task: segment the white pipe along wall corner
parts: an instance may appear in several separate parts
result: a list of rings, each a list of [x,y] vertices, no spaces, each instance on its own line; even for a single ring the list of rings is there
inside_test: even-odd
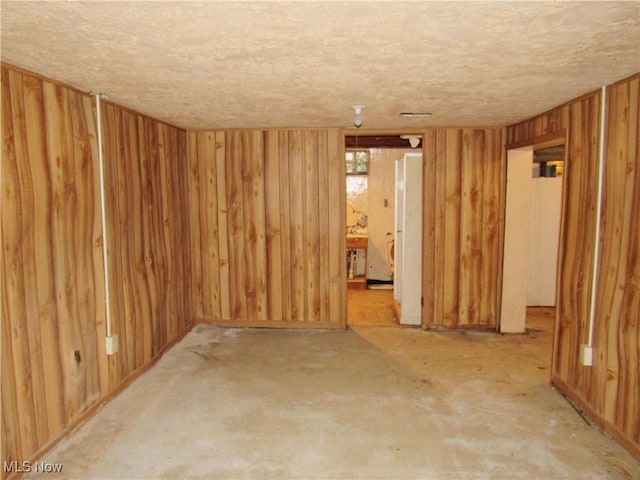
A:
[[[594,237],[594,249],[590,301],[590,309],[587,344],[582,344],[580,350],[580,359],[583,366],[593,366],[593,345],[596,316],[596,296],[598,281],[600,250],[600,236],[602,212],[602,203],[605,161],[604,163],[605,141],[606,113],[606,101],[607,87],[606,85],[601,88],[600,120],[599,131],[598,172],[598,177],[596,197],[596,217]]]
[[[101,100],[106,98],[106,95],[102,93],[96,93],[96,122],[98,150],[99,175],[100,191],[100,198],[102,233],[102,244],[103,266],[105,290],[105,307],[106,329],[105,346],[107,355],[112,355],[118,352],[118,336],[113,334],[112,329],[112,320],[110,304],[109,262],[108,261],[108,241],[106,211],[106,194],[104,161],[102,131],[101,108]]]

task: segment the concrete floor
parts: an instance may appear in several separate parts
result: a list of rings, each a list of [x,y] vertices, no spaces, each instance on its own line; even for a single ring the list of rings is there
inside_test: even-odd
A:
[[[206,325],[199,325],[142,377],[100,411],[85,426],[54,450],[44,461],[64,464],[62,477],[47,473],[46,478],[91,479],[282,478],[383,479],[640,479],[640,465],[622,447],[584,420],[548,383],[551,343],[551,319],[543,313],[531,320],[529,334],[508,336],[486,333],[429,332],[411,328],[354,326],[348,331],[310,331],[247,329],[224,329]]]

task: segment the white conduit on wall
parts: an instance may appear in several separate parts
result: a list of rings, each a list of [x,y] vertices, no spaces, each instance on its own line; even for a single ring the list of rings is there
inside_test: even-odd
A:
[[[590,312],[587,349],[588,349],[588,354],[585,351],[583,365],[592,365],[592,351],[594,336],[596,309],[596,292],[598,276],[598,269],[600,250],[600,234],[601,222],[604,173],[605,130],[605,123],[606,119],[605,115],[606,101],[606,86],[603,86],[601,90],[600,125],[599,157],[598,160],[598,173],[597,194],[594,251],[591,288],[590,305]]]
[[[97,93],[96,97],[97,133],[99,169],[100,193],[102,232],[102,247],[104,268],[105,300],[106,330],[106,351],[109,356],[117,352],[117,339],[112,334],[110,299],[109,267],[108,260],[108,241],[106,211],[106,196],[102,134],[101,107],[101,100],[107,97],[105,94]]]

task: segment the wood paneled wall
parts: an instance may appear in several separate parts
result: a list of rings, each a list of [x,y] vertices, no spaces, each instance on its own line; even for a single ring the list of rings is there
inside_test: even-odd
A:
[[[640,158],[638,153],[639,125],[638,102],[640,74],[631,78],[608,87],[606,97],[606,125],[602,225],[599,239],[600,255],[596,292],[592,292],[591,283],[594,261],[598,168],[599,127],[601,92],[594,92],[532,119],[507,128],[507,139],[511,144],[525,145],[567,130],[569,139],[565,186],[565,200],[560,251],[556,336],[551,380],[604,428],[615,436],[640,458],[640,393],[638,381],[640,341],[637,322],[640,316],[639,273]],[[580,345],[587,343],[591,294],[595,296],[597,309],[593,367],[586,367],[580,364]]]
[[[103,111],[104,153],[106,174],[110,289],[112,318],[115,324],[112,332],[119,335],[120,352],[110,359],[110,386],[114,387],[138,369],[149,363],[165,346],[178,336],[192,323],[189,299],[190,285],[190,237],[188,210],[186,140],[187,132],[111,104],[105,104]]]
[[[226,325],[286,327],[344,327],[346,319],[345,205],[345,184],[343,135],[338,129],[322,130],[265,130],[202,132],[188,132],[189,189],[191,196],[191,250],[195,259],[192,274],[194,313],[197,319]]]
[[[597,361],[594,382],[597,390],[604,389],[604,418],[608,430],[614,428],[628,443],[635,447],[635,455],[640,458],[640,209],[640,114],[639,110],[640,94],[640,74],[631,79],[614,85],[608,89],[607,132],[602,220],[600,240],[601,246],[597,300]],[[600,405],[596,403],[599,412]]]
[[[339,131],[270,131],[190,132],[188,143],[190,173],[192,253],[203,260],[193,265],[193,300],[198,318],[222,324],[284,326],[344,326],[346,266],[344,262],[344,212],[345,178],[342,151],[343,138]],[[424,325],[428,327],[465,328],[497,327],[502,244],[501,228],[504,174],[503,129],[433,129],[425,133],[426,154],[424,176],[425,203],[424,290]]]
[[[497,327],[500,299],[500,286],[502,262],[502,229],[504,204],[505,161],[502,129],[462,129],[445,128],[429,130],[425,133],[424,204],[423,293],[424,302],[423,327],[464,328]]]
[[[100,215],[98,198],[96,132],[91,98],[57,85],[2,67],[2,74],[2,325],[2,460],[25,460],[59,432],[100,396],[106,379],[105,357],[100,352],[104,335],[103,293]],[[73,359],[75,350],[81,355],[80,364]]]
[[[2,64],[2,202],[1,206],[2,242],[2,402],[1,453],[3,461],[31,460],[79,419],[143,367],[187,327],[191,318],[187,298],[189,273],[186,180],[186,133],[110,104],[103,112],[107,178],[113,329],[120,337],[120,353],[109,357],[105,356],[105,297],[98,168],[95,101],[91,96]]]

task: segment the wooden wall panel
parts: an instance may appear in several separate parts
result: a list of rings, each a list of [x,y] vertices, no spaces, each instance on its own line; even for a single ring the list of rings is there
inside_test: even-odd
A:
[[[289,131],[276,132],[279,137],[279,146],[277,155],[267,161],[279,164],[280,176],[279,186],[280,198],[280,241],[282,253],[281,256],[282,261],[279,267],[274,263],[271,264],[271,268],[281,270],[281,284],[270,285],[270,289],[274,292],[280,292],[282,296],[282,317],[274,317],[272,318],[294,319],[293,302],[293,293],[292,284],[293,274],[291,266],[292,246],[291,198],[289,156],[290,158],[289,141]],[[269,151],[268,153],[272,154],[275,152]],[[273,194],[276,195],[275,188]]]
[[[189,250],[183,247],[191,244],[190,232],[186,218],[188,166],[186,159],[186,132],[107,103],[103,110],[104,149],[107,190],[107,213],[109,234],[111,307],[114,324],[111,331],[119,335],[120,352],[111,358],[111,388],[115,387],[134,372],[150,362],[163,348],[180,334],[191,322],[191,310],[189,298],[190,275],[186,275],[190,262]]]
[[[303,131],[290,131],[289,136],[289,174],[288,185],[289,191],[290,237],[291,245],[290,249],[291,291],[291,320],[304,321],[305,309],[305,268],[306,264],[304,252],[304,233],[303,228],[305,211],[304,207],[305,197],[304,180]]]
[[[105,351],[105,296],[95,99],[77,91],[3,64],[2,69],[2,321],[2,461],[33,460],[135,373],[140,371],[192,324],[188,297],[190,270],[187,194],[186,132],[107,103],[103,111],[110,260],[111,305],[114,320],[113,331],[120,336],[120,353],[107,357]]]
[[[590,291],[594,263],[599,135],[601,91],[586,95],[535,118],[507,128],[508,143],[523,145],[568,131],[568,159],[566,167],[565,208],[563,219],[559,272],[556,334],[552,372],[552,381],[591,416],[597,423],[623,443],[633,454],[640,458],[640,391],[638,385],[640,338],[638,331],[640,304],[638,283],[640,236],[638,229],[640,162],[638,151],[639,127],[638,101],[640,74],[607,87],[606,100],[605,163],[600,236],[599,241],[600,255],[596,291]],[[586,367],[580,364],[580,345],[588,342],[591,295],[595,295],[596,309],[593,367]]]
[[[103,332],[103,305],[101,237],[97,196],[97,171],[94,117],[90,98],[55,84],[3,66],[2,71],[2,338],[2,425],[3,460],[26,460],[89,407],[101,395],[101,379],[105,378],[106,361],[99,354]],[[79,351],[81,361],[77,363],[74,358],[74,351]]]
[[[433,327],[458,328],[497,327],[502,247],[500,239],[504,198],[503,187],[504,155],[502,147],[502,129],[481,129],[467,130],[448,128],[425,132],[424,210],[423,289],[424,304],[423,325],[428,328]]]
[[[599,269],[597,316],[599,322],[597,332],[597,345],[602,353],[597,364],[597,391],[604,390],[604,421],[619,430],[625,441],[640,450],[640,330],[639,326],[640,310],[640,153],[639,145],[640,131],[639,97],[640,93],[640,75],[608,88],[608,101],[606,157],[601,235],[601,251]]]
[[[462,172],[461,168],[462,148],[462,132],[457,129],[451,129],[446,131],[445,141],[444,164],[440,170],[440,175],[445,174],[445,206],[444,229],[442,233],[444,237],[444,264],[443,277],[437,280],[443,284],[443,303],[444,319],[434,318],[434,326],[443,326],[447,328],[456,328],[458,324],[459,302],[460,241],[461,178]],[[426,285],[422,289],[428,292],[430,287]]]
[[[230,272],[228,224],[228,212],[226,182],[225,151],[225,136],[224,132],[216,132],[215,141],[215,148],[216,176],[214,180],[217,188],[217,233],[219,252],[219,267],[216,271],[220,278],[220,291],[219,295],[220,301],[220,314],[221,318],[231,318],[230,293]],[[196,259],[200,258],[196,255],[192,254],[192,262]],[[201,221],[205,222],[209,215],[206,215]],[[211,209],[210,213],[215,215],[215,210]],[[214,290],[216,285],[214,282],[213,286]]]
[[[191,203],[197,199],[200,208],[190,209],[189,228],[191,235],[191,255],[198,260],[192,263],[191,302],[193,306],[193,315],[197,318],[213,317],[220,318],[225,310],[228,317],[230,311],[229,284],[230,280],[228,271],[229,255],[226,225],[227,221],[227,203],[225,185],[225,175],[232,170],[225,167],[225,139],[214,132],[188,132],[188,154],[189,174],[188,189]],[[219,224],[221,220],[226,230],[221,231]]]
[[[330,191],[329,168],[325,168],[324,165],[329,166],[329,156],[328,133],[325,129],[317,132],[317,167],[317,219],[318,237],[315,243],[318,253],[318,282],[319,308],[317,319],[325,319],[330,318],[330,294],[331,278],[330,271],[331,259],[330,255],[331,245],[330,235],[331,229],[331,218],[329,206],[330,198]],[[322,244],[326,248],[319,248]],[[338,165],[334,165],[334,171]]]
[[[305,305],[305,318],[311,321],[318,321],[320,317],[320,237],[319,219],[320,215],[319,202],[319,187],[318,182],[319,178],[318,131],[304,131],[304,180],[302,184],[304,199],[302,218],[304,219],[303,224],[304,239],[303,248],[303,257],[306,261],[304,267],[306,284],[304,288],[306,297],[304,301]],[[323,250],[329,250],[327,244]]]
[[[267,237],[266,248],[268,255],[267,261],[268,269],[266,277],[268,310],[267,318],[283,318],[283,289],[279,286],[283,285],[283,271],[282,266],[284,261],[283,257],[281,219],[280,211],[281,207],[281,191],[275,189],[265,199],[265,208]],[[278,161],[279,135],[277,131],[267,131],[265,135],[265,184],[280,184],[280,165]]]
[[[342,136],[338,130],[252,130],[222,132],[189,132],[190,142],[210,141],[211,136],[224,135],[224,175],[208,170],[201,165],[211,161],[199,148],[189,147],[190,184],[199,186],[199,190],[191,189],[191,219],[200,221],[199,229],[217,227],[220,241],[224,230],[228,239],[229,302],[231,306],[229,315],[203,307],[199,319],[226,325],[248,325],[282,327],[345,327],[346,267],[344,263],[344,175]],[[198,251],[204,265],[193,277],[194,284],[203,285],[197,294],[206,299],[220,293],[214,285],[225,283],[217,279],[221,274],[220,265],[203,255],[207,247],[191,242],[197,259]],[[221,180],[225,191],[226,217],[221,209],[207,209],[204,201],[216,185],[219,193]],[[202,298],[196,298],[195,305],[202,305]]]
[[[506,144],[509,145],[522,143],[532,139],[543,138],[549,135],[553,135],[565,129],[569,123],[569,110],[567,104],[536,116],[528,120],[508,127],[506,133]]]
[[[481,243],[483,263],[482,262],[480,313],[481,323],[485,325],[498,326],[500,313],[502,274],[504,209],[506,194],[506,152],[503,145],[504,137],[504,130],[499,133],[494,131],[492,135],[486,135],[485,142],[485,157],[483,175],[482,239]]]
[[[327,142],[326,160],[327,164],[326,180],[329,187],[327,191],[328,203],[328,232],[329,292],[329,304],[328,319],[333,324],[346,325],[347,311],[346,279],[347,275],[345,254],[346,248],[345,228],[346,224],[346,189],[344,173],[344,136],[337,130],[330,130],[326,132]],[[323,168],[322,162],[318,168]]]
[[[483,258],[482,231],[484,148],[484,131],[463,130],[463,148],[461,160],[461,170],[463,174],[461,180],[460,227],[459,303],[458,326],[472,326],[481,323],[480,315],[481,287],[481,279]]]
[[[443,178],[430,173],[436,171],[437,165],[436,159],[437,155],[436,147],[437,143],[437,130],[434,129],[425,133],[422,144],[424,153],[423,182],[424,199],[423,204],[423,239],[424,245],[422,267],[422,285],[431,285],[434,294],[423,296],[422,321],[426,324],[432,324],[435,316],[442,317],[442,304],[435,299],[442,297],[434,291],[441,282],[434,281],[441,276],[435,272],[439,263],[437,259],[442,258],[441,245],[436,243],[436,230],[439,223],[443,221],[444,217],[439,211],[437,199],[437,178]]]
[[[561,293],[557,307],[561,321],[557,339],[564,354],[573,350],[571,355],[558,355],[557,371],[580,389],[590,401],[594,401],[594,391],[589,387],[593,370],[579,366],[579,345],[587,340],[590,305],[592,272],[594,267],[593,256],[585,253],[594,251],[597,195],[597,173],[600,106],[600,95],[598,94],[569,105],[569,155],[567,169],[568,180],[565,186],[565,216],[564,233],[565,237],[559,281],[562,286]]]

